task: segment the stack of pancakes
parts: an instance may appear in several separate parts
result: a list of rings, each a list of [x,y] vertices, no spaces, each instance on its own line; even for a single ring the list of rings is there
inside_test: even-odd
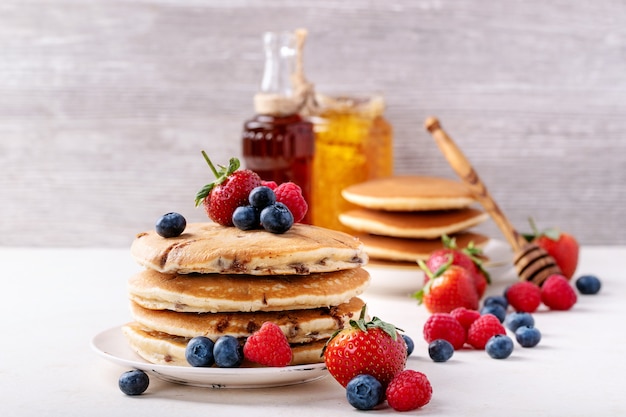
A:
[[[326,341],[335,331],[348,326],[350,320],[358,318],[364,302],[357,297],[369,285],[369,273],[362,267],[368,259],[362,242],[344,233],[308,225],[297,224],[284,234],[273,234],[262,230],[244,231],[211,223],[191,223],[179,237],[165,239],[153,231],[138,234],[131,247],[131,254],[145,269],[129,279],[128,285],[133,321],[122,328],[133,350],[150,363],[188,366],[185,356],[186,343],[194,336],[206,336],[215,341],[222,335],[235,336],[242,341],[268,320],[279,325],[292,347],[294,364],[322,362],[321,351]]]
[[[471,207],[476,201],[471,192],[464,184],[446,178],[419,176],[396,176],[368,181],[348,187],[342,191],[342,196],[348,201],[355,204],[358,208],[339,214],[339,220],[346,226],[354,230],[357,237],[364,243],[371,260],[414,263],[420,259],[426,260],[431,252],[443,247],[442,237],[446,235],[454,238],[459,248],[465,248],[471,241],[477,247],[483,246],[488,240],[486,236],[470,231],[471,228],[483,222],[488,218],[488,214],[479,209]]]

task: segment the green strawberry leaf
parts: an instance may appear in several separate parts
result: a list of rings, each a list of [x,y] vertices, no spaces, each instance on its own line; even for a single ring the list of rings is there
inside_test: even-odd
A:
[[[201,190],[196,193],[195,200],[195,205],[196,207],[208,196],[215,187],[221,184],[233,173],[239,169],[240,165],[240,161],[236,158],[231,158],[227,167],[219,165],[217,170],[204,150],[201,152],[205,160],[216,178],[213,182],[207,184],[201,188]]]

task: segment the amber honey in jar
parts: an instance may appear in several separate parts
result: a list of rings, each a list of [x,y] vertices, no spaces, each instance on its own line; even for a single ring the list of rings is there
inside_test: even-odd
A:
[[[312,169],[315,137],[312,122],[302,116],[299,112],[312,97],[312,87],[304,78],[301,60],[301,51],[306,32],[302,30],[292,32],[269,32],[264,35],[264,43],[266,56],[264,72],[260,91],[254,98],[255,116],[244,122],[242,137],[242,150],[245,167],[258,173],[263,180],[274,181],[278,184],[290,181],[299,185],[309,206],[308,211],[302,222],[311,223],[313,210],[312,197]]]
[[[393,133],[392,126],[384,117],[384,99],[380,96],[348,97],[330,97],[317,94],[318,107],[314,118],[315,140],[315,154],[313,166],[313,199],[314,203],[313,224],[320,226],[350,232],[349,228],[341,224],[338,218],[339,214],[355,207],[341,196],[341,191],[347,186],[368,180],[393,175]]]

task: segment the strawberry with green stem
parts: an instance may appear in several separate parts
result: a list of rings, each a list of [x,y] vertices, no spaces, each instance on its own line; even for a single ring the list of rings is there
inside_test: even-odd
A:
[[[474,281],[479,300],[483,297],[487,286],[491,283],[489,273],[485,270],[481,257],[483,253],[481,249],[475,246],[474,242],[471,242],[464,248],[460,250],[456,243],[456,239],[443,234],[442,238],[443,248],[435,251],[431,253],[425,263],[431,271],[436,271],[443,265],[447,263],[450,255],[453,257],[452,264],[460,266],[468,270],[472,276]],[[425,284],[429,278],[427,274],[425,276]]]
[[[473,278],[468,270],[457,265],[453,265],[454,256],[450,254],[446,263],[442,265],[433,273],[423,260],[419,260],[418,263],[429,279],[422,289],[412,296],[417,299],[419,304],[423,304],[430,313],[449,313],[456,308],[463,307],[472,310],[478,309],[478,297]]]
[[[403,338],[395,326],[376,317],[369,321],[365,321],[366,306],[364,306],[358,320],[351,320],[349,328],[340,330],[330,337],[323,349],[322,354],[329,373],[344,387],[357,375],[368,374],[377,379],[383,387],[387,386],[394,376],[404,369],[407,357],[407,348]]]
[[[236,158],[231,158],[229,162],[228,166],[219,166],[217,170],[206,153],[202,150],[202,155],[216,178],[215,180],[207,184],[196,194],[195,201],[196,207],[202,204],[209,218],[215,222],[224,226],[233,226],[232,215],[237,207],[247,205],[250,192],[256,187],[261,185],[261,179],[255,172],[246,169],[240,170],[240,161]]]

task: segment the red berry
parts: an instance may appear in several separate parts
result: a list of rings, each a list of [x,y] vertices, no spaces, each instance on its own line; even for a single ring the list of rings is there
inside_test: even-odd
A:
[[[294,223],[300,222],[306,214],[308,209],[308,205],[302,194],[301,188],[296,184],[292,182],[281,183],[275,190],[276,200],[286,205],[291,212],[294,218]]]
[[[521,281],[513,284],[509,287],[506,293],[506,297],[510,305],[517,311],[530,313],[535,312],[541,303],[541,289],[534,283],[526,281]]]
[[[397,411],[410,411],[422,407],[430,402],[432,395],[432,387],[426,375],[420,372],[412,370],[404,370],[395,376],[386,389],[386,395],[387,401],[390,407]]]
[[[455,265],[446,264],[440,268],[433,274],[421,260],[417,261],[425,272],[430,278],[428,282],[421,290],[414,294],[420,304],[423,303],[427,310],[432,313],[448,313],[458,307],[465,307],[469,309],[478,309],[478,298],[472,276],[465,268]]]
[[[216,179],[210,183],[206,184],[196,195],[195,201],[196,205],[202,204],[208,216],[215,222],[224,226],[233,226],[232,215],[237,208],[248,204],[248,197],[253,188],[261,185],[261,179],[255,172],[248,170],[239,170],[240,163],[237,158],[231,158],[227,167],[221,166],[219,170],[214,166],[204,151],[202,151],[203,156],[210,167]]]
[[[456,318],[466,331],[468,331],[472,323],[480,317],[480,311],[468,309],[464,307],[457,307],[449,313],[455,318]]]
[[[558,274],[553,274],[546,279],[542,285],[541,290],[541,300],[547,307],[553,310],[567,310],[571,309],[578,299],[575,291],[565,276]]]
[[[433,313],[426,321],[423,328],[423,335],[426,342],[430,343],[435,340],[440,339],[448,340],[455,350],[461,349],[465,343],[466,339],[466,331],[458,320],[448,313]]]
[[[491,337],[497,334],[507,334],[503,325],[502,325],[497,317],[491,314],[485,314],[476,320],[470,327],[468,331],[467,342],[476,349],[484,349],[487,342]]]
[[[271,189],[274,190],[277,188],[277,183],[274,181],[268,181],[262,180],[261,183],[262,186],[266,186]]]
[[[248,337],[243,347],[244,357],[249,360],[265,366],[276,367],[282,367],[288,365],[292,359],[292,351],[286,337],[283,333],[279,326],[271,322],[266,322],[262,324],[261,328]]]

